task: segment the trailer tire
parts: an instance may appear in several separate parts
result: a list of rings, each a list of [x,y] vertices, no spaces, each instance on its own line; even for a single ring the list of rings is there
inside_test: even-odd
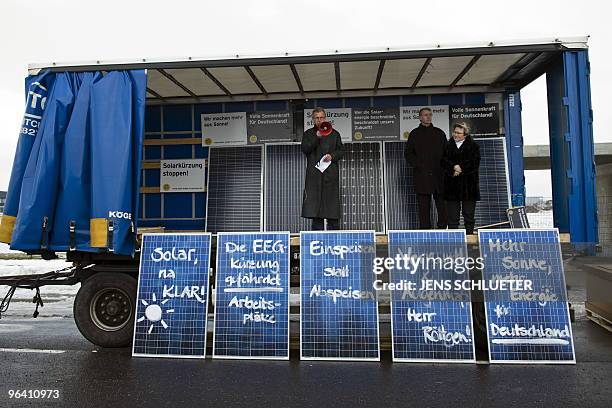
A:
[[[133,334],[134,316],[136,312],[136,304],[137,282],[133,277],[125,273],[112,273],[103,272],[95,274],[83,282],[76,296],[74,304],[74,320],[81,334],[89,341],[99,346],[111,348],[118,347],[125,347],[131,344]]]

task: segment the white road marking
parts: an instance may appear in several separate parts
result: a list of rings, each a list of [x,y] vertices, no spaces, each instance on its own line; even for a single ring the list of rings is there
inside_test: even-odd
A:
[[[30,349],[26,348],[22,349],[12,348],[0,348],[0,352],[26,353],[31,353],[52,354],[60,354],[65,353],[65,350],[56,350],[34,349]]]
[[[14,324],[0,324],[0,333],[6,333],[24,331],[30,330],[32,329],[32,325]]]

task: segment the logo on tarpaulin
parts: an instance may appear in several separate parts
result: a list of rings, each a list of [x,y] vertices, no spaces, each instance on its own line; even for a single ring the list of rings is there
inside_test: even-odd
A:
[[[116,211],[109,211],[108,216],[110,218],[124,219],[131,220],[132,218],[132,214],[128,212]]]
[[[21,133],[25,135],[36,136],[38,131],[44,110],[45,110],[48,90],[38,82],[33,82],[27,95],[26,106],[26,111],[24,115]]]

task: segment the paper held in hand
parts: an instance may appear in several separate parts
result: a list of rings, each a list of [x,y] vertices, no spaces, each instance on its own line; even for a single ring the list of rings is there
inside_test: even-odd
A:
[[[325,154],[317,163],[315,166],[322,174],[331,164],[331,160],[326,162],[323,160],[325,156]]]

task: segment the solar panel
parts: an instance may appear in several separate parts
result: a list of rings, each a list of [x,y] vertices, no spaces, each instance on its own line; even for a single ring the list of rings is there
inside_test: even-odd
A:
[[[209,148],[209,163],[207,205],[206,230],[214,233],[221,232],[261,231],[261,218],[262,188],[263,179],[262,172],[262,146],[244,147]]]
[[[479,178],[481,197],[476,206],[475,221],[476,227],[507,221],[506,210],[510,207],[509,186],[505,139],[501,138],[485,138],[475,139],[480,146],[481,162],[479,169]],[[387,230],[410,230],[419,228],[416,197],[413,180],[413,170],[406,162],[404,155],[405,142],[384,142],[385,183],[387,226]],[[435,219],[435,209],[432,203],[432,215]]]
[[[306,166],[306,157],[302,152],[299,144],[290,144],[286,145],[276,144],[267,144],[266,149],[266,168],[265,221],[266,231],[276,231],[287,230],[294,233],[310,229],[310,221],[301,217],[301,212]]]
[[[470,291],[454,288],[454,281],[462,282],[469,280],[469,273],[462,262],[445,269],[443,261],[448,257],[464,260],[467,255],[464,230],[446,230],[444,231],[389,231],[389,258],[398,259],[414,259],[414,264],[401,262],[389,271],[389,283],[406,285],[391,291],[391,307],[392,349],[393,361],[408,362],[475,362],[475,356]],[[453,281],[450,289],[430,288],[422,289],[422,281],[435,282]],[[420,266],[414,266],[420,257]],[[410,281],[414,287],[406,287]]]
[[[301,309],[301,358],[307,360],[380,360],[378,320],[378,303],[373,287],[374,276],[372,269],[375,252],[375,235],[373,231],[319,231],[315,232],[302,232],[300,241],[301,251],[300,263]]]
[[[379,232],[384,232],[384,222],[381,157],[381,143],[344,143],[345,154],[340,163],[340,192],[343,211],[340,226],[345,229],[373,229]],[[266,193],[265,202],[266,230],[288,230],[294,233],[310,229],[310,221],[301,218],[301,211],[306,164],[306,160],[299,144],[281,145],[266,145]]]
[[[385,229],[385,213],[387,229],[407,230],[418,228],[418,214],[412,179],[412,168],[407,165],[403,155],[405,142],[384,142],[384,155],[379,142],[369,143],[345,143],[345,156],[340,163],[341,201],[343,206],[342,229],[372,229],[382,233]],[[245,230],[258,230],[256,207],[248,204],[261,200],[258,195],[259,181],[255,175],[260,169],[257,164],[249,164],[258,160],[259,155],[253,159],[241,156],[238,148],[211,148],[209,184],[209,231],[239,231],[239,223],[224,219],[224,214],[230,214],[236,219],[244,219]],[[265,173],[265,230],[287,230],[294,233],[310,228],[310,222],[301,217],[301,209],[306,161],[299,144],[266,144]],[[476,204],[476,226],[489,225],[507,220],[505,212],[510,203],[505,142],[504,138],[486,138],[477,140],[481,148],[480,185],[482,200]],[[231,160],[238,161],[236,174],[244,175],[245,180],[222,173],[222,163],[226,162],[231,153]],[[229,208],[220,197],[237,197],[229,202]],[[233,191],[225,181],[235,183],[239,191]],[[385,190],[382,185],[382,162],[384,162]],[[219,157],[219,151],[227,151],[223,157]],[[435,206],[432,205],[432,216],[435,217]],[[245,193],[250,196],[240,199]]]
[[[341,228],[348,229],[365,230],[372,229],[378,232],[384,232],[384,211],[383,200],[381,143],[375,142],[373,143],[350,143],[344,144],[345,155],[340,163],[340,171],[341,201],[343,208],[343,215],[341,221]]]
[[[213,358],[278,359],[289,359],[289,233],[219,233],[217,237],[217,262],[215,284],[216,291],[214,325]]]
[[[484,259],[483,279],[492,283],[504,280],[528,280],[532,282],[532,290],[525,289],[484,291],[485,308],[489,346],[489,358],[492,363],[575,363],[574,345],[568,307],[565,279],[557,229],[506,229],[502,230],[480,230],[479,235],[481,255]]]
[[[195,234],[143,234],[142,242],[132,356],[154,357],[206,358],[206,337],[211,234],[205,233]]]
[[[507,217],[506,210],[511,207],[507,160],[505,138],[500,137],[498,138],[475,138],[480,148],[481,158],[481,163],[479,169],[479,177],[481,200],[477,202],[475,216],[475,227],[507,221]]]
[[[407,164],[404,156],[405,142],[384,142],[385,198],[387,222],[387,230],[404,230],[417,229],[419,226],[416,195],[414,191],[413,172],[413,168]]]

